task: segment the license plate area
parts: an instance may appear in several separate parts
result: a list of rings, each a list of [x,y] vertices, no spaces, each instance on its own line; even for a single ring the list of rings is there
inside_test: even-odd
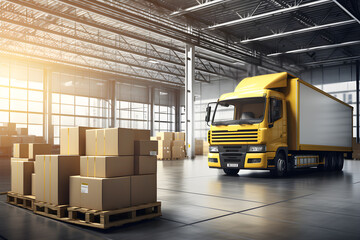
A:
[[[227,167],[232,168],[238,168],[239,166],[239,164],[237,163],[227,163]]]

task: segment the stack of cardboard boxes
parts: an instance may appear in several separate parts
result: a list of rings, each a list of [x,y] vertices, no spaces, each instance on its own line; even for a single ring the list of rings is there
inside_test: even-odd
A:
[[[195,139],[195,155],[207,155],[209,152],[209,146],[208,142],[201,139]]]
[[[22,195],[34,195],[34,183],[33,181],[35,176],[34,173],[34,166],[35,156],[39,154],[51,154],[51,144],[31,144],[14,144],[13,151],[13,156],[11,159],[11,192],[16,193]]]
[[[70,206],[79,207],[97,210],[106,210],[119,209],[142,204],[156,202],[157,197],[156,180],[156,164],[157,142],[150,141],[150,131],[146,130],[137,130],[118,128],[109,128],[107,129],[95,129],[86,131],[86,156],[80,157],[80,175],[70,176]]]
[[[62,128],[60,134],[60,155],[36,155],[35,168],[35,195],[36,201],[44,202],[55,205],[64,205],[69,203],[69,177],[73,175],[78,175],[80,172],[80,156],[85,155],[85,144],[86,146],[85,131],[90,128],[82,127],[72,127],[70,128]]]
[[[185,146],[185,133],[179,132],[158,132],[156,136],[157,137],[151,137],[152,140],[157,140],[158,142],[158,154],[157,158],[160,160],[170,160],[170,159],[174,160],[183,159],[186,157]]]
[[[10,155],[13,150],[12,149],[14,143],[46,143],[45,139],[43,137],[31,135],[28,135],[28,129],[26,128],[16,128],[16,124],[14,123],[7,123],[3,125],[5,126],[0,126],[0,154],[3,155]]]

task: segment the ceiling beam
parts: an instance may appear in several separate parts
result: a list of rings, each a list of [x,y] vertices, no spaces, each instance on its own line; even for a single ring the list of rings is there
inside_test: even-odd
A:
[[[336,0],[333,0],[334,3],[339,7],[347,14],[356,21],[360,24],[360,20],[356,17],[345,7]]]
[[[329,64],[339,62],[350,61],[354,61],[360,59],[360,56],[355,56],[351,57],[345,57],[330,59],[326,60],[322,60],[311,62],[303,63],[302,65],[310,66],[317,65]]]
[[[212,1],[207,1],[206,3],[202,4],[201,4],[184,9],[181,9],[170,14],[170,16],[180,16],[193,12],[205,9],[206,8],[212,7],[217,5],[226,3],[233,0],[214,0]]]
[[[242,40],[241,43],[246,44],[252,42],[259,41],[263,41],[275,39],[285,37],[292,36],[298,34],[309,33],[307,32],[317,31],[329,28],[337,27],[346,25],[356,23],[356,20],[349,20],[345,21],[337,22],[321,25],[319,25],[311,27],[295,30],[286,32],[278,33],[270,35],[249,39]]]
[[[282,9],[264,13],[244,18],[242,18],[227,22],[216,24],[212,26],[209,26],[204,29],[212,30],[223,27],[227,27],[236,25],[253,21],[259,20],[270,17],[299,10],[306,7],[313,7],[318,5],[327,4],[332,2],[332,0],[319,0],[315,1],[290,7]]]
[[[282,52],[273,53],[266,55],[271,57],[278,56],[288,54],[295,54],[308,52],[312,51],[316,51],[330,49],[332,48],[343,47],[347,46],[360,44],[360,40],[355,40],[357,41],[352,41],[339,43],[326,45],[311,47],[307,48],[303,48],[299,49],[291,50],[283,52]]]

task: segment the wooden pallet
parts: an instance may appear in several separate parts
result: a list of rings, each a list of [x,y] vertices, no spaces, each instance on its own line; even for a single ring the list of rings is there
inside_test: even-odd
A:
[[[23,195],[11,192],[7,192],[7,203],[17,206],[33,211],[34,208],[35,196],[29,195]]]
[[[161,202],[152,203],[131,207],[122,209],[106,211],[101,211],[82,208],[74,207],[69,207],[68,210],[69,214],[69,218],[65,221],[76,224],[103,229],[120,226],[129,223],[141,221],[147,219],[151,219],[156,217],[161,216]]]
[[[34,204],[34,210],[33,208],[34,213],[48,217],[60,220],[65,219],[68,217],[68,212],[67,208],[70,206],[66,205],[55,205],[39,201],[35,201]]]

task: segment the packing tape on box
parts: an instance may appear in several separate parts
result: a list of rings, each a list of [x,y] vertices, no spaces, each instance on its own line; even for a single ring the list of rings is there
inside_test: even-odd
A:
[[[67,131],[67,153],[69,156],[69,134],[70,128],[68,128]]]

